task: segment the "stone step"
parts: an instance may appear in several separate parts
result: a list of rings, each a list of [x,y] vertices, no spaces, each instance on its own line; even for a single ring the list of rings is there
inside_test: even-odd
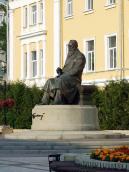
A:
[[[50,154],[61,153],[88,153],[97,148],[99,148],[103,146],[110,147],[120,145],[128,145],[129,147],[129,138],[128,131],[124,132],[114,131],[53,131],[43,131],[21,130],[14,130],[14,132],[10,134],[6,134],[1,136],[0,139],[0,157],[5,156],[22,156],[32,156],[30,157],[37,156],[46,156]]]
[[[27,146],[20,146],[22,145],[18,146],[7,146],[9,145],[6,146],[2,145],[1,147],[0,145],[0,150],[64,150],[79,149],[91,149],[91,148],[86,147],[88,146],[84,146],[78,145],[79,146],[74,145],[68,146],[37,146],[39,145],[35,146],[31,146],[33,145]],[[99,146],[92,146],[92,149],[94,148],[96,148]]]
[[[45,150],[65,150],[69,151],[73,149],[79,150],[83,149],[87,150],[91,150],[96,149],[102,147],[102,145],[98,144],[99,145],[73,145],[75,144],[67,146],[66,145],[54,146],[49,145],[43,146],[37,145],[33,145],[27,146],[29,145],[19,145],[15,146],[11,145],[13,146],[7,145],[2,145],[0,146],[0,150],[24,150],[28,151],[35,150],[39,151],[42,150],[40,151]],[[111,143],[109,144],[103,144],[103,148],[104,147],[110,147],[114,146],[121,145],[121,143],[117,144],[116,143],[112,144]],[[129,143],[125,144],[129,146]]]
[[[41,141],[43,142],[39,141],[34,141],[36,142],[32,141],[33,142],[29,141],[13,141],[7,140],[1,141],[0,139],[0,148],[5,147],[15,148],[18,147],[25,148],[26,146],[27,150],[29,147],[35,148],[35,147],[39,148],[38,147],[43,149],[47,148],[54,149],[59,149],[61,147],[62,149],[66,148],[67,149],[72,147],[79,148],[87,148],[92,146],[93,147],[102,146],[119,145],[124,144],[129,145],[129,139],[120,139],[122,140],[114,139],[107,139],[103,140],[81,140],[65,141],[60,141],[56,142],[52,141],[47,142]]]
[[[55,131],[33,131],[29,130],[31,131],[21,132],[16,132],[9,134],[5,134],[3,137],[6,139],[14,139],[31,140],[64,140],[81,139],[110,139],[120,138],[118,139],[125,138],[129,138],[129,136],[124,133],[114,133],[110,131],[61,131],[63,132]]]
[[[78,146],[83,145],[89,146],[102,145],[100,146],[104,145],[108,145],[121,144],[129,144],[129,138],[124,138],[122,139],[97,139],[91,140],[93,139],[78,140],[80,139],[76,140],[58,140],[54,141],[52,140],[42,141],[26,140],[18,140],[14,139],[16,140],[4,139],[0,139],[0,148],[2,145],[7,146],[5,145],[10,146],[58,146],[56,147],[61,146],[69,146],[74,145]]]
[[[46,156],[50,154],[61,153],[88,153],[97,148],[104,146],[110,147],[120,145],[128,145],[129,147],[129,139],[120,139],[122,140],[116,139],[110,139],[92,140],[75,140],[67,141],[69,140],[63,141],[31,141],[9,140],[1,139],[0,142],[0,156],[23,156]]]
[[[89,149],[79,149],[63,150],[49,150],[45,149],[47,150],[0,150],[0,157],[5,156],[3,157],[14,156],[29,156],[33,157],[36,156],[48,156],[50,154],[56,154],[71,153],[89,153],[92,151]]]

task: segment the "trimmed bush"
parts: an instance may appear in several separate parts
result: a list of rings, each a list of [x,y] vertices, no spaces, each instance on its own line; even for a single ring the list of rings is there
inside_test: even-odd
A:
[[[43,91],[34,86],[31,88],[27,87],[24,83],[18,81],[13,83],[7,84],[7,86],[6,91],[7,89],[6,96],[8,98],[12,98],[15,100],[15,104],[13,108],[6,108],[7,119],[7,123],[14,128],[24,129],[24,128],[28,129],[31,127],[32,119],[32,108],[37,104],[41,102],[42,94],[43,96]],[[4,117],[5,109],[1,109],[0,112],[0,125],[3,124],[4,124]],[[4,98],[3,89],[4,91],[4,86],[2,85],[0,85],[1,89],[0,94],[0,99],[2,99]]]
[[[129,129],[129,84],[126,80],[123,80],[119,81],[112,81],[103,89],[98,89],[93,95],[93,100],[97,107],[98,107],[99,115],[99,120],[101,129]]]

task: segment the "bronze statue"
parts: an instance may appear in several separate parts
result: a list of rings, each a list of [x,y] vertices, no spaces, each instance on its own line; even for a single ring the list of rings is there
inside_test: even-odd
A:
[[[78,48],[78,44],[76,40],[70,40],[69,44],[68,45],[68,53],[66,61],[64,66],[62,69],[58,67],[56,71],[58,75],[58,76],[54,78],[50,78],[45,84],[43,90],[44,90],[44,94],[42,99],[42,103],[40,103],[45,105],[52,104],[77,104],[79,100],[79,89],[81,85],[81,80],[83,69],[85,65],[86,61],[85,56],[80,52]]]

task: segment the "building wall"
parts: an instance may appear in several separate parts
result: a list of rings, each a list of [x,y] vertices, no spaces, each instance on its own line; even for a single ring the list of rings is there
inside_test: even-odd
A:
[[[101,2],[95,1],[94,0],[94,5],[93,12],[91,13],[86,12],[84,6],[85,8],[84,0],[82,4],[79,0],[74,0],[73,3],[73,16],[69,18],[68,16],[68,19],[65,15],[66,7],[66,1],[62,1],[64,2],[63,7],[63,19],[62,17],[63,23],[63,40],[66,42],[70,40],[71,39],[75,39],[78,41],[80,50],[85,54],[84,41],[88,39],[95,39],[95,71],[87,74],[84,71],[83,80],[90,80],[88,81],[95,80],[103,80],[108,79],[119,78],[120,72],[115,70],[116,71],[109,71],[109,72],[105,70],[105,36],[108,34],[116,33],[118,37],[119,35],[119,4],[117,0],[116,6],[112,7],[114,8],[109,8],[105,7],[107,1],[103,0],[99,1]],[[118,69],[120,65],[120,58],[118,53]],[[119,44],[117,41],[117,46],[119,46]]]
[[[124,13],[123,11],[124,17],[124,65],[125,71],[124,69],[125,73],[124,71],[124,77],[128,79],[129,79],[129,22],[128,18],[129,14],[129,8],[128,10],[129,5],[129,1],[124,1],[124,11],[123,9]]]
[[[13,30],[14,36],[13,34],[14,39],[13,37],[14,42],[13,47],[14,47],[13,50],[13,64],[14,68],[13,73],[13,79],[16,80],[21,79],[19,78],[21,75],[21,62],[20,64],[21,60],[21,46],[19,38],[21,30],[21,10],[22,9],[18,8],[16,9],[15,9],[13,13],[14,17]]]
[[[12,51],[10,57],[10,63],[14,62],[13,63],[14,69],[13,67],[11,68],[10,66],[10,76],[12,72],[12,77],[10,77],[10,80],[21,80],[25,82],[26,84],[32,86],[34,83],[38,86],[43,85],[45,80],[46,80],[46,68],[45,64],[46,56],[46,30],[44,14],[45,5],[44,0],[30,0],[26,1],[24,0],[21,2],[20,0],[16,1],[12,1],[10,0],[10,10],[13,14],[12,16],[13,20],[12,25],[10,22],[10,29],[13,25],[12,31],[13,35],[13,39],[10,40],[10,46],[13,46]],[[32,51],[36,51],[37,65],[37,72],[36,76],[33,76],[33,75]],[[32,5],[33,5],[35,4],[37,9],[36,16],[36,24],[31,25],[31,15]],[[43,3],[43,22],[41,22],[39,18],[40,16],[40,4]],[[43,68],[43,72],[41,75],[41,62],[40,55],[42,49],[43,51],[43,64],[42,62]],[[25,21],[24,14],[25,8],[27,8],[27,26],[24,26]],[[25,57],[25,53],[27,53],[27,63]],[[27,74],[26,71],[26,65],[27,67]],[[11,30],[10,32],[10,38],[11,36]]]
[[[14,19],[14,29],[13,33],[14,43],[14,67],[16,67],[13,73],[13,80],[22,79],[26,83],[31,85],[36,83],[37,85],[42,86],[47,79],[51,77],[55,76],[55,70],[57,66],[63,67],[66,57],[66,45],[70,39],[76,39],[79,44],[79,48],[86,56],[85,44],[86,40],[94,39],[95,43],[95,47],[94,51],[95,55],[95,70],[91,72],[86,72],[86,67],[83,73],[83,83],[87,84],[94,83],[100,84],[113,79],[129,78],[129,66],[128,59],[129,53],[128,49],[129,43],[129,22],[128,18],[129,14],[129,0],[116,0],[116,3],[112,5],[107,5],[107,0],[94,0],[93,10],[87,12],[85,8],[85,0],[73,0],[73,15],[69,17],[66,14],[66,4],[67,0],[43,0],[44,6],[44,21],[43,25],[37,25],[37,27],[29,27],[26,31],[22,29],[23,7],[26,6],[31,6],[32,3],[41,1],[37,0],[19,1],[15,1],[11,2],[13,7]],[[31,62],[31,51],[37,50],[37,46],[39,51],[43,46],[44,56],[44,74],[42,77],[39,75],[35,78],[31,77],[30,73],[26,79],[22,75],[22,70],[23,56],[26,51],[28,52],[29,63]],[[113,35],[111,34],[115,34],[117,38],[117,67],[113,69],[107,69],[106,48],[106,36]],[[29,64],[28,67],[30,70],[31,66]]]
[[[53,63],[54,65],[54,53],[53,44],[54,40],[53,39],[53,17],[54,19],[53,12],[54,14],[53,7],[53,0],[47,0],[45,4],[46,8],[44,9],[46,9],[45,13],[46,11],[45,17],[46,15],[46,28],[47,32],[46,39],[46,65],[45,63],[46,67],[46,78],[51,78],[49,77],[53,76],[53,72],[54,68]]]

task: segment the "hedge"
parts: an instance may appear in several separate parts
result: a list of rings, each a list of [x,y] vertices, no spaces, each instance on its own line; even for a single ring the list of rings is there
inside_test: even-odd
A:
[[[122,80],[120,81],[112,81],[108,84],[102,89],[98,89],[93,95],[93,100],[96,105],[98,108],[99,121],[101,129],[110,129],[114,130],[125,129],[129,129],[129,84],[126,80]]]
[[[92,100],[91,102],[97,106],[98,110],[99,122],[101,130],[102,129],[129,129],[129,84],[127,80],[122,80],[120,81],[112,81],[103,88],[99,88],[95,87],[94,91],[95,92],[91,94],[92,96]],[[7,93],[6,97],[8,98],[12,98],[15,100],[15,104],[13,108],[10,108],[6,109],[7,121],[8,125],[9,125],[14,128],[28,129],[31,128],[32,118],[32,109],[35,105],[40,103],[43,95],[43,90],[41,90],[35,86],[31,88],[27,86],[23,83],[19,81],[7,84]],[[4,125],[4,113],[3,109],[0,109],[0,125]],[[3,84],[0,84],[0,100],[5,98],[4,97],[4,88]]]
[[[27,86],[23,83],[19,81],[13,83],[7,84],[6,89],[6,97],[8,98],[12,98],[15,100],[15,104],[13,108],[7,108],[6,110],[7,120],[7,124],[14,128],[25,129],[25,128],[27,129],[31,128],[32,118],[32,108],[37,104],[41,102],[42,94],[43,96],[43,91],[38,88],[35,86],[34,86],[31,88]],[[0,125],[4,124],[4,108],[0,109]],[[4,99],[4,85],[2,84],[0,84],[0,99]]]

